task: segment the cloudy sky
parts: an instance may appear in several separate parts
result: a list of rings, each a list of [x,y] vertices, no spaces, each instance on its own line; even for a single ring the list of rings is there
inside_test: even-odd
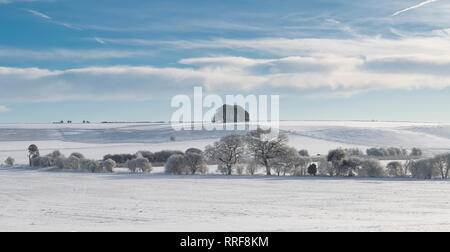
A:
[[[365,120],[432,121],[450,122],[450,0],[367,0],[363,1],[335,0],[300,1],[296,0],[227,0],[171,0],[129,0],[0,0],[0,123],[17,122],[47,122],[63,120],[120,121],[144,121],[169,120],[174,109],[170,107],[170,99],[177,94],[192,95],[194,86],[202,86],[207,93],[223,95],[232,94],[255,94],[280,95],[281,120]]]

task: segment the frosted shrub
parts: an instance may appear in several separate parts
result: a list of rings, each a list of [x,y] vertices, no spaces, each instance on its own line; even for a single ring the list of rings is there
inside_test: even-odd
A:
[[[397,161],[392,161],[394,162],[390,162],[387,166],[387,172],[389,176],[394,177],[402,177],[406,176],[406,173],[404,171],[403,167],[404,167],[401,163]]]
[[[31,159],[31,166],[34,167],[40,167],[41,161],[40,162],[41,157],[37,156],[33,157]]]
[[[241,176],[244,174],[245,166],[246,165],[240,164],[236,164],[235,167],[236,173]]]
[[[367,160],[363,160],[361,164],[361,167],[358,174],[360,177],[364,177],[379,178],[385,177],[386,173],[383,167],[379,161],[374,159],[369,159]]]
[[[100,164],[98,161],[94,160],[81,159],[81,168],[83,171],[87,171],[92,173],[96,173],[104,171],[100,168]]]
[[[52,167],[54,165],[53,160],[53,158],[48,156],[43,156],[45,157],[40,157],[39,160],[39,166],[42,167],[46,168],[48,167]]]
[[[57,156],[59,157],[54,157],[53,160],[55,167],[59,168],[60,169],[64,169],[65,160],[66,158],[62,156]]]
[[[185,164],[190,171],[192,175],[196,174],[197,173],[203,174],[207,173],[208,169],[201,150],[193,148],[187,150],[184,156],[184,160]]]
[[[133,174],[139,170],[144,173],[150,173],[152,170],[152,166],[148,159],[143,157],[138,157],[138,158],[131,160],[127,162],[127,166]]]
[[[318,165],[318,173],[323,176],[331,176],[331,177],[335,176],[335,171],[333,166],[331,162],[327,161],[327,159],[323,158],[319,160]]]
[[[173,174],[177,175],[188,174],[189,172],[187,168],[186,167],[184,160],[184,155],[177,154],[173,154],[175,155],[170,156],[166,163],[165,168],[165,172],[169,174]]]
[[[14,166],[15,160],[14,158],[10,157],[9,157],[5,160],[5,164],[10,167]]]
[[[70,157],[64,160],[64,168],[62,169],[69,170],[80,170],[81,168],[81,163],[79,158],[75,156],[71,155]]]
[[[102,170],[106,172],[113,172],[113,170],[117,165],[115,161],[111,159],[108,159],[102,162],[101,163]]]
[[[411,174],[413,178],[420,179],[431,179],[437,176],[439,176],[439,171],[437,168],[435,161],[432,159],[424,159],[413,163],[411,167]]]

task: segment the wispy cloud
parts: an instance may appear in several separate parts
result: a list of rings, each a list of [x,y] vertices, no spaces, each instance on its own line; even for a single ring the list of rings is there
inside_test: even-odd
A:
[[[44,19],[54,24],[58,25],[71,29],[78,30],[82,30],[82,29],[78,27],[68,23],[62,22],[55,20],[51,17],[41,12],[34,10],[30,9],[26,9],[26,11],[37,17]]]
[[[5,113],[10,111],[11,110],[7,107],[3,105],[0,105],[0,113]]]
[[[94,37],[96,38],[93,38],[93,40],[101,44],[106,44],[106,42],[102,39],[98,37]]]
[[[26,11],[38,17],[40,17],[46,19],[51,20],[52,18],[45,14],[38,11],[33,10],[30,9],[26,10]]]
[[[418,4],[408,8],[395,12],[392,16],[396,16],[405,12],[409,12],[408,11],[422,7],[431,3],[439,1],[440,0],[429,0],[422,2]]]

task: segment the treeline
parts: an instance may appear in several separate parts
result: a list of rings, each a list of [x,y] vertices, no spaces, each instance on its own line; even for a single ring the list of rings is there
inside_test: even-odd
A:
[[[372,148],[367,150],[365,156],[360,149],[337,149],[329,151],[328,155],[324,157],[311,157],[307,150],[298,150],[288,145],[287,135],[275,134],[269,130],[258,129],[245,135],[232,134],[223,137],[203,150],[191,148],[184,152],[167,150],[158,152],[140,151],[135,154],[125,154],[107,155],[100,161],[87,159],[80,153],[73,153],[68,158],[57,151],[41,157],[37,145],[31,145],[28,149],[29,162],[31,167],[53,167],[63,170],[77,170],[89,172],[113,172],[114,167],[127,168],[132,172],[150,173],[152,169],[152,163],[159,163],[164,165],[166,174],[184,175],[208,173],[208,168],[216,164],[218,172],[224,175],[253,175],[263,173],[269,176],[273,175],[282,176],[318,176],[341,177],[372,177],[376,178],[389,177],[410,177],[420,179],[448,178],[450,170],[450,154],[443,154],[430,158],[417,158],[423,155],[421,149],[413,148],[410,152],[400,148]],[[398,156],[403,157],[403,162],[395,161],[383,166],[376,157],[391,157]],[[10,166],[14,165],[14,159],[8,158],[5,163]]]

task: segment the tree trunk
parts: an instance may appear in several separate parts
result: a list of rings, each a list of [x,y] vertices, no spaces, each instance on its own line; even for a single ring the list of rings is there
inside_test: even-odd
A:
[[[271,170],[269,164],[267,160],[264,160],[264,164],[266,168],[266,174],[267,176],[271,176]]]
[[[232,166],[231,165],[227,165],[227,168],[228,174],[226,175],[231,176],[232,174]]]

